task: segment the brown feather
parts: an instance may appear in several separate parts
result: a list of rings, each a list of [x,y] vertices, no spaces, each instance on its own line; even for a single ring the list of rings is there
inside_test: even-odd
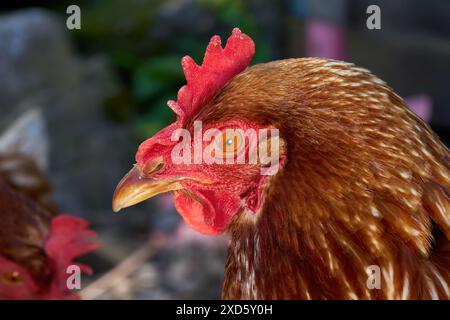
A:
[[[384,83],[366,70],[344,62],[312,58],[277,61],[254,66],[237,76],[203,109],[198,118],[209,123],[241,118],[278,128],[287,146],[287,160],[283,169],[267,183],[263,208],[253,220],[245,211],[235,216],[229,230],[231,236],[222,297],[229,299],[249,298],[268,299],[290,298],[311,299],[450,299],[450,196],[449,152],[427,125],[405,107],[403,100]],[[381,289],[368,290],[366,267],[377,264],[382,270]]]
[[[1,215],[0,224],[0,255],[26,267],[43,288],[48,285],[51,278],[50,264],[44,249],[44,244],[49,233],[51,218],[57,213],[57,207],[51,198],[51,188],[50,183],[44,172],[39,168],[34,160],[22,154],[9,154],[1,153],[0,158],[0,211]]]
[[[26,267],[41,285],[49,283],[51,274],[50,266],[44,248],[44,244],[48,237],[52,215],[47,211],[43,209],[25,195],[13,189],[0,179],[0,210],[1,214],[0,225],[0,255],[9,259]]]
[[[57,214],[57,206],[51,196],[52,188],[49,180],[45,173],[39,168],[34,160],[22,154],[6,154],[2,153],[0,156],[0,179],[2,179],[12,188],[25,195],[53,214]]]

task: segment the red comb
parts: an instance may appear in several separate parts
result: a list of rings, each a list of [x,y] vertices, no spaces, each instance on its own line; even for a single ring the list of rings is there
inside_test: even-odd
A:
[[[181,62],[182,66],[187,82],[178,92],[177,101],[169,100],[168,105],[178,116],[182,124],[185,124],[187,120],[198,112],[199,108],[207,102],[232,78],[244,70],[250,62],[255,52],[255,46],[253,40],[249,37],[241,32],[238,28],[234,28],[231,35],[228,39],[224,49],[221,45],[221,38],[217,35],[212,37],[206,50],[202,66],[197,65],[191,57],[185,56]]]
[[[67,215],[59,215],[51,221],[51,233],[45,245],[45,250],[48,256],[52,261],[56,274],[56,282],[52,284],[57,292],[62,286],[66,286],[65,281],[67,278],[66,268],[70,265],[76,265],[80,267],[81,271],[89,274],[93,273],[90,267],[80,263],[74,262],[74,259],[78,257],[94,250],[100,246],[96,243],[88,240],[96,236],[96,233],[88,228],[89,224],[84,219]]]

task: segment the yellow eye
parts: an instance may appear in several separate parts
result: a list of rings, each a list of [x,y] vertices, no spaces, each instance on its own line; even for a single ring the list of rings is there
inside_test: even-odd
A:
[[[3,281],[9,284],[20,284],[22,281],[22,277],[20,273],[21,272],[15,271],[6,271],[8,272],[4,272],[1,278]]]
[[[242,133],[237,130],[231,130],[227,129],[225,133],[224,133],[216,139],[216,149],[219,153],[219,157],[222,153],[222,155],[230,156],[236,154],[240,150],[243,145],[243,140]]]

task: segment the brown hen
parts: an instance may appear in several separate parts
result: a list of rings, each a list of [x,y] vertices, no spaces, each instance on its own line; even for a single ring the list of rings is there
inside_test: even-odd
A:
[[[44,170],[46,162],[46,141],[43,118],[38,110],[32,110],[23,115],[4,133],[0,136],[0,300],[7,299],[76,299],[80,297],[67,286],[68,272],[68,267],[79,267],[80,271],[91,272],[90,268],[74,261],[74,259],[97,248],[97,244],[88,240],[96,234],[88,228],[88,223],[81,218],[65,215],[55,216],[57,208],[51,197],[51,189],[49,180]]]
[[[348,63],[311,58],[279,61],[254,66],[234,78],[215,99],[203,121],[223,121],[228,118],[244,118],[278,127],[287,144],[288,155],[285,167],[267,185],[264,207],[256,222],[249,223],[244,214],[237,214],[229,228],[231,236],[223,294],[225,298],[372,299],[450,299],[450,158],[448,150],[424,122],[406,108],[402,99],[383,82],[368,71]],[[380,289],[368,287],[368,268],[374,265],[380,267],[381,275]],[[236,96],[245,103],[235,105]]]
[[[345,62],[314,58],[292,59],[260,64],[245,69],[254,51],[253,42],[236,28],[223,50],[219,37],[212,38],[201,66],[196,65],[188,56],[181,61],[188,83],[179,92],[177,102],[170,101],[169,106],[178,114],[177,121],[142,143],[136,155],[136,164],[118,185],[113,201],[113,208],[117,211],[163,192],[174,191],[176,208],[191,227],[203,233],[216,234],[226,231],[230,236],[229,249],[222,296],[226,299],[448,299],[450,295],[450,152],[427,125],[407,108],[401,98],[381,80],[367,70]],[[260,175],[261,164],[174,163],[172,150],[179,147],[173,133],[180,128],[193,132],[196,121],[201,121],[203,128],[216,128],[222,136],[227,129],[279,129],[279,136],[273,137],[280,142],[280,169],[275,175],[265,176]],[[244,148],[235,148],[230,159],[248,151]],[[203,146],[210,146],[216,142],[202,140]],[[195,152],[194,144],[182,152]]]

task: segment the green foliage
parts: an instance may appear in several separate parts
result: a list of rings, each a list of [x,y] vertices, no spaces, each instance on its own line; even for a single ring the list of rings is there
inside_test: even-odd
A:
[[[105,103],[105,109],[108,116],[117,121],[132,121],[139,140],[145,139],[173,120],[174,114],[166,105],[167,100],[176,99],[177,91],[185,82],[180,63],[181,56],[188,54],[201,64],[206,44],[205,39],[216,33],[214,29],[203,39],[186,33],[182,36],[174,34],[164,39],[152,39],[151,31],[155,22],[154,18],[164,0],[131,0],[127,1],[117,0],[95,0],[83,5],[83,28],[76,34],[82,48],[89,51],[101,51],[108,55],[121,76],[126,89],[109,98]],[[244,0],[194,0],[196,4],[215,16],[218,23],[229,30],[236,25],[255,40],[258,49],[252,63],[267,61],[271,52],[261,39],[256,19],[248,9]]]
[[[252,61],[254,63],[266,62],[270,56],[270,48],[262,41],[260,41],[261,35],[258,29],[256,18],[248,9],[244,0],[197,0],[199,4],[207,8],[212,12],[225,24],[231,28],[237,26],[245,33],[249,34],[255,41],[257,45],[257,49],[254,57]]]
[[[264,42],[255,16],[248,7],[248,1],[241,0],[80,0],[76,2],[82,9],[82,28],[73,32],[79,46],[86,54],[99,53],[106,55],[116,69],[121,78],[124,88],[104,101],[104,113],[114,121],[122,122],[131,121],[139,140],[145,139],[173,120],[174,114],[166,105],[167,99],[176,99],[178,89],[185,83],[180,62],[182,56],[189,54],[199,65],[202,61],[207,41],[211,35],[223,32],[222,36],[226,38],[233,27],[238,27],[256,41],[257,49],[253,63],[269,61],[270,49]],[[186,31],[183,35],[171,34],[164,38],[155,39],[152,33],[156,23],[165,23],[155,18],[163,5],[170,6],[190,1],[192,6],[198,6],[216,19],[214,25],[202,35],[194,35],[189,32],[190,26],[186,25]],[[50,3],[46,7],[61,14],[67,6],[69,2],[64,1],[56,3]]]
[[[158,56],[148,60],[143,61],[135,71],[132,78],[132,91],[135,98],[140,102],[145,102],[151,100],[156,99],[168,90],[173,89],[174,85],[183,82],[183,74],[180,65],[180,57],[175,55],[168,55],[164,56]]]
[[[167,100],[176,98],[177,89],[184,83],[184,76],[180,64],[180,57],[175,55],[168,55],[164,56],[157,56],[152,59],[144,60],[132,75],[132,89],[133,95],[139,104],[143,105],[140,112],[136,118],[135,127],[138,138],[144,139],[158,131],[164,125],[170,122],[173,117],[173,113],[171,109],[166,106]]]
[[[80,6],[83,8],[82,13],[82,28],[76,32],[77,37],[87,46],[92,49],[104,51],[108,53],[119,50],[126,50],[130,52],[137,53],[139,48],[139,44],[143,39],[150,25],[152,25],[154,16],[160,6],[165,1],[161,0],[129,0],[125,1],[121,0],[85,0]]]
[[[161,129],[165,125],[169,123],[174,120],[175,115],[171,109],[166,105],[168,100],[174,99],[173,92],[164,96],[159,97],[152,102],[153,108],[149,107],[141,114],[136,115],[134,120],[135,126],[135,132],[137,136],[142,140],[147,138],[155,133]]]

